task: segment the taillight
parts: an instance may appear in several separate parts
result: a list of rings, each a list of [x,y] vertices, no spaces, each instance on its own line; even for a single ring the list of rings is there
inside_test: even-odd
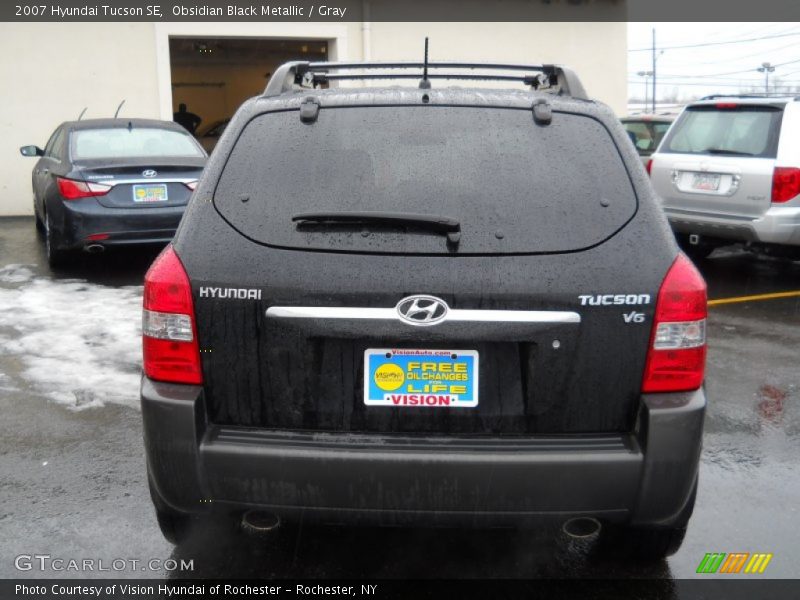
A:
[[[196,188],[198,184],[198,180],[194,180],[192,181],[184,182],[184,184],[189,190],[194,191]]]
[[[771,201],[774,203],[782,203],[792,199],[800,194],[800,169],[793,167],[775,167],[773,174]]]
[[[649,176],[651,173],[651,172],[653,160],[651,157],[647,162],[646,165],[646,170]]]
[[[173,247],[169,244],[156,259],[145,276],[143,306],[143,360],[145,376],[155,380],[189,384],[202,384],[202,376],[190,284],[183,266]]]
[[[705,281],[690,260],[683,254],[679,254],[669,270],[659,291],[642,387],[643,393],[688,391],[698,389],[702,384],[704,378],[706,351],[707,294]]]
[[[60,195],[65,199],[69,200],[73,200],[87,197],[100,196],[107,194],[112,188],[112,186],[92,182],[80,181],[57,177],[56,179]]]
[[[738,104],[734,102],[719,102],[715,104],[715,108],[725,110],[735,109],[738,108]]]

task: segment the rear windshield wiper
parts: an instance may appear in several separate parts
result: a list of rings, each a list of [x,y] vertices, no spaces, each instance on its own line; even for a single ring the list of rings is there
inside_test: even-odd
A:
[[[755,156],[755,154],[747,152],[728,149],[717,148],[713,147],[709,147],[701,151],[700,153],[733,155],[734,156]]]
[[[409,213],[395,213],[376,211],[344,211],[340,212],[327,212],[299,213],[292,216],[292,221],[297,222],[332,223],[351,223],[408,226],[422,228],[437,232],[445,233],[449,243],[456,244],[460,241],[461,229],[460,222],[456,219],[447,216]]]

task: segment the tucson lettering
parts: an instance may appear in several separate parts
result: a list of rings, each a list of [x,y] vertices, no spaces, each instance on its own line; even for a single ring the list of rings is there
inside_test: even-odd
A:
[[[629,305],[636,305],[649,304],[651,298],[649,294],[608,294],[604,295],[578,295],[582,306],[590,305],[591,306]]]

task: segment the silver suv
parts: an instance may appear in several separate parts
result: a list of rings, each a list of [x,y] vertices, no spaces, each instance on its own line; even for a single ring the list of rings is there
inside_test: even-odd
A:
[[[730,96],[714,96],[689,104],[672,127],[647,166],[652,182],[679,242],[693,258],[705,258],[718,246],[741,242],[753,248],[775,253],[800,253],[800,98],[769,98]]]

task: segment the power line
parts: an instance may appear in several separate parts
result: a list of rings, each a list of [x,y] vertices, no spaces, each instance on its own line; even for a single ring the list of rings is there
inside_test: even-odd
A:
[[[685,82],[677,81],[669,81],[667,82],[663,82],[665,86],[677,87],[688,86],[700,86],[710,88],[724,87],[735,88],[758,87],[763,87],[757,82],[744,82],[740,84],[728,83]],[[788,81],[780,80],[777,87],[800,86],[800,80]],[[633,85],[641,85],[641,80],[628,80],[627,83]]]
[[[662,78],[674,77],[695,78],[707,78],[720,77],[722,76],[756,72],[756,68],[750,68],[741,70],[721,73],[717,73],[693,75],[670,75],[668,74],[658,75]],[[800,59],[796,59],[772,65],[774,67],[779,67],[800,62]]]
[[[798,30],[796,24],[786,29],[787,23],[774,22],[772,23],[763,23],[759,26],[753,27],[757,23],[728,23],[724,26],[710,32],[706,31],[707,27],[710,23],[703,24],[704,29],[701,33],[702,39],[708,42],[724,41],[733,38],[754,37],[772,35],[777,35]],[[679,31],[668,29],[661,29],[660,24],[656,24],[657,32],[664,35],[670,39],[668,43],[675,45],[693,44],[697,42],[698,34],[690,28],[683,28]],[[637,26],[641,26],[643,32],[645,25],[648,31],[653,24],[643,23],[629,24],[629,32],[633,24],[635,30],[639,30]],[[700,25],[699,22],[692,25]]]
[[[787,37],[793,37],[800,36],[800,32],[787,33],[764,36],[751,38],[717,42],[709,42],[696,44],[665,46],[657,48],[659,50],[672,50],[724,45],[737,44],[772,39]],[[628,52],[635,52],[652,51],[652,47],[644,48],[628,49]]]
[[[679,65],[689,65],[693,67],[700,65],[717,65],[751,59],[755,53],[751,51],[749,53],[732,57],[721,58],[717,60],[709,61],[698,61],[688,58],[684,60],[669,57],[670,63],[676,62]],[[790,48],[796,48],[798,42],[794,41],[789,44],[773,48],[766,48],[759,50],[757,54],[769,54],[778,52]]]

